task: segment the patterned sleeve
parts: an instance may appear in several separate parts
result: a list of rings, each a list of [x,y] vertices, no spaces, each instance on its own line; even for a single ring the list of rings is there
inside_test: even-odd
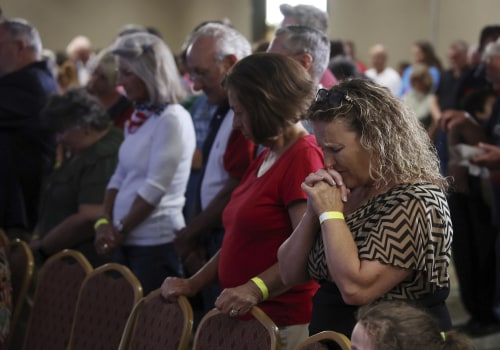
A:
[[[434,190],[424,185],[415,185],[401,193],[396,193],[390,198],[377,211],[369,222],[373,224],[367,233],[364,242],[358,242],[359,254],[360,259],[373,260],[399,267],[424,272],[427,281],[432,282],[439,286],[448,284],[447,268],[449,264],[451,239],[451,224],[448,206],[444,194],[436,188]]]

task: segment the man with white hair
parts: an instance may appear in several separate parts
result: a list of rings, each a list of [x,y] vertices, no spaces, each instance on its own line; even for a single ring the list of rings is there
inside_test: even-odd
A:
[[[208,22],[191,34],[186,53],[186,66],[196,91],[202,90],[207,97],[208,103],[218,107],[211,119],[208,135],[202,147],[203,161],[201,178],[197,195],[198,201],[196,210],[187,226],[177,233],[176,246],[180,257],[189,273],[194,273],[205,263],[198,253],[204,249],[208,254],[202,258],[211,258],[221,247],[224,231],[222,224],[222,213],[234,190],[239,184],[253,158],[255,151],[255,145],[244,137],[240,131],[232,128],[234,113],[229,106],[227,93],[221,84],[227,71],[241,59],[251,54],[251,45],[243,35],[230,26],[220,23]],[[214,307],[215,300],[221,291],[219,285],[214,285],[212,289],[203,291],[205,312]]]
[[[267,52],[278,53],[284,54],[293,58],[299,62],[309,73],[314,80],[319,84],[322,76],[327,69],[329,60],[330,44],[326,34],[314,28],[301,25],[291,25],[276,29],[275,36],[268,47]]]
[[[328,14],[314,6],[301,4],[294,6],[287,4],[280,5],[280,10],[284,17],[284,18],[281,24],[282,27],[290,25],[301,25],[317,29],[325,33],[327,32],[328,28]]]
[[[311,5],[307,5],[301,4],[294,6],[287,4],[280,5],[280,10],[284,17],[281,23],[281,27],[294,26],[302,26],[315,29],[327,35],[329,21],[327,13]],[[329,69],[325,69],[319,79],[322,86],[328,89],[338,83],[337,79]]]
[[[330,43],[324,32],[314,28],[301,25],[291,25],[279,28],[275,31],[275,36],[268,47],[267,52],[284,54],[295,59],[306,69],[317,84],[318,88],[324,88],[321,79],[326,72],[329,72],[328,67],[330,48]],[[304,126],[312,135],[313,131],[311,124],[306,120],[302,120]]]
[[[81,86],[85,86],[89,79],[90,75],[88,64],[90,60],[94,55],[94,50],[90,40],[87,36],[79,35],[72,39],[69,43],[66,48],[66,53],[71,61],[75,66],[77,70],[78,74],[78,79]]]
[[[16,228],[30,231],[36,223],[39,192],[43,175],[51,170],[55,145],[54,136],[40,123],[39,114],[49,96],[57,91],[57,85],[46,61],[41,60],[42,45],[38,31],[26,21],[21,19],[2,19],[0,23],[0,162],[2,166],[0,170],[0,226],[7,229]]]

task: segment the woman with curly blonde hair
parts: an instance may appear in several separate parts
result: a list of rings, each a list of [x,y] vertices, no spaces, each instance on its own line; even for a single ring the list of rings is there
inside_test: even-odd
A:
[[[308,197],[308,208],[301,222],[292,235],[280,248],[278,257],[282,279],[289,286],[311,279],[317,280],[322,286],[314,297],[313,313],[309,333],[330,329],[350,335],[355,322],[355,312],[359,306],[381,299],[412,300],[428,309],[437,318],[444,331],[452,327],[445,301],[449,293],[449,268],[452,228],[446,196],[447,181],[440,175],[436,153],[426,132],[417,120],[390,91],[368,80],[355,79],[345,81],[329,90],[320,90],[311,108],[309,117],[313,125],[318,143],[324,152],[325,167],[307,176],[302,186]]]

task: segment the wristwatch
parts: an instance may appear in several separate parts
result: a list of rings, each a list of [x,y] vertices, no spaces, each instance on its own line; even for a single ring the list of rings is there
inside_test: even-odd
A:
[[[121,220],[117,220],[115,223],[115,227],[116,229],[119,233],[123,233],[124,226],[122,221]]]

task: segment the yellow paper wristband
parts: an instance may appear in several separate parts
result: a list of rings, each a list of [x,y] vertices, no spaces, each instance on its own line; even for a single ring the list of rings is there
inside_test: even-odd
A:
[[[97,230],[97,228],[101,226],[101,225],[108,224],[110,223],[108,219],[106,218],[101,218],[97,220],[94,225],[94,229]]]
[[[324,221],[331,219],[339,219],[344,220],[344,216],[342,212],[336,211],[329,211],[327,212],[323,212],[319,217],[319,221],[321,225]]]
[[[256,276],[251,279],[251,281],[255,283],[256,285],[260,290],[263,296],[263,300],[266,300],[269,296],[269,292],[267,287],[263,280],[259,277]]]

